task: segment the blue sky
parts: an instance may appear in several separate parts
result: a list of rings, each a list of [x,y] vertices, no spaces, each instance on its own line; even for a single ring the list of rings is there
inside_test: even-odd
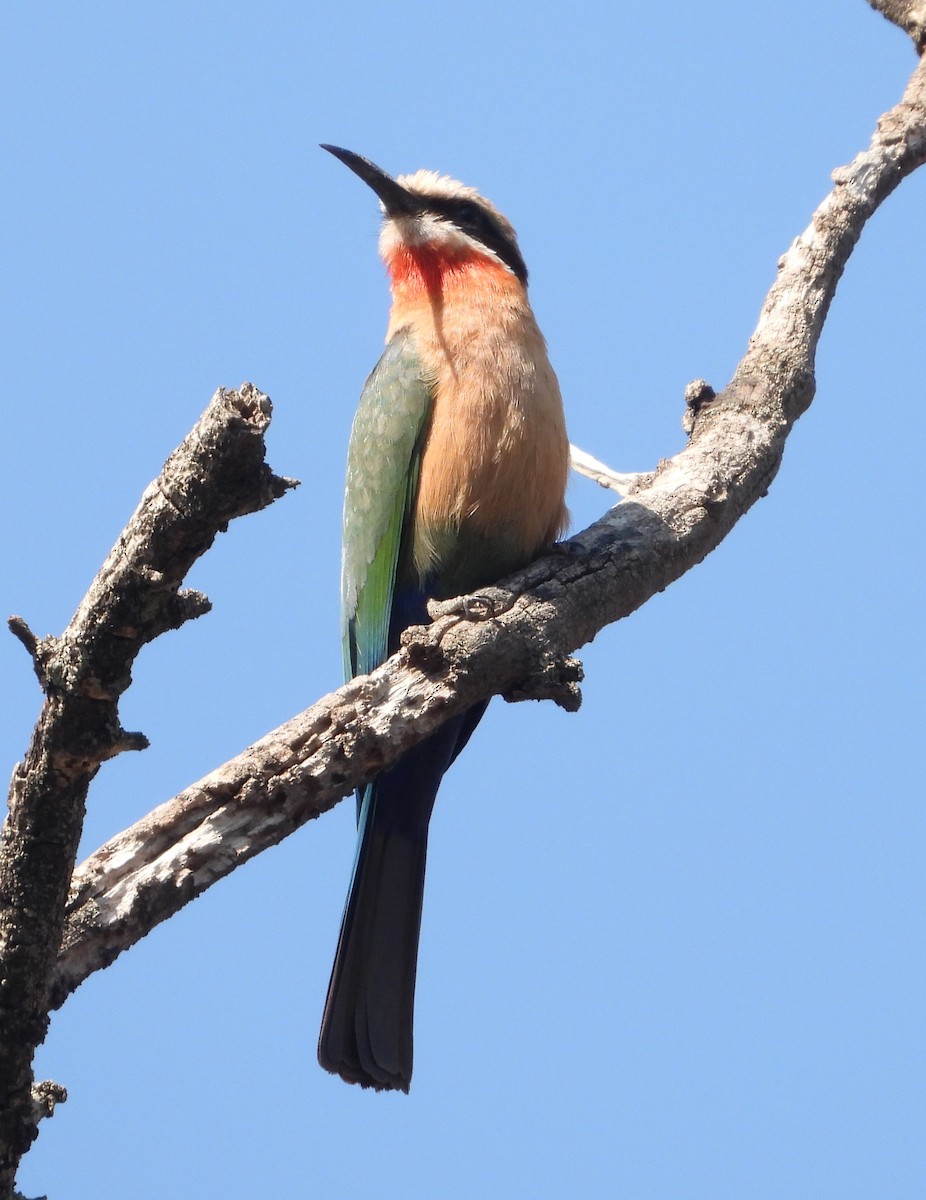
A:
[[[921,465],[925,173],[906,182],[872,222],[843,279],[819,348],[817,401],[795,430],[773,489],[703,565],[582,651],[587,674],[581,713],[498,702],[443,786],[432,831],[416,1017],[416,1072],[410,1097],[373,1095],[326,1076],[313,1050],[354,848],[349,803],[237,872],[80,989],[56,1017],[36,1069],[71,1092],[23,1168],[22,1190],[58,1198],[275,1195],[341,1197],[616,1196],[624,1200],[850,1200],[918,1194],[924,1177],[923,700]],[[274,398],[269,460],[302,488],[224,535],[188,581],[210,594],[215,611],[143,651],[122,708],[125,727],[146,731],[152,749],[107,764],[91,790],[85,852],[339,683],[337,582],[343,458],[356,397],[381,348],[387,304],[373,195],[316,144],[344,144],[396,172],[431,166],[481,188],[515,222],[531,272],[533,301],[563,385],[572,440],[620,470],[648,469],[680,448],[684,384],[702,375],[721,388],[741,355],[780,256],[903,86],[915,62],[908,40],[863,4],[611,5],[347,3],[5,5],[0,16],[3,186],[0,291],[5,428],[2,606],[43,634],[61,631],[141,493],[217,388],[250,379]],[[40,695],[21,646],[2,638],[4,763],[21,758]],[[576,529],[604,511],[607,494],[579,479],[569,494]]]

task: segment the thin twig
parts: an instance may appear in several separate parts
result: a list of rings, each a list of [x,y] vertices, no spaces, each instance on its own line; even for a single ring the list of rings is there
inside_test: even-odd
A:
[[[652,477],[652,473],[630,473],[618,472],[602,463],[591,455],[575,446],[570,444],[570,467],[579,474],[591,479],[603,487],[614,491],[622,497],[626,497]]]
[[[23,618],[15,615],[8,618],[8,627],[13,635],[19,640],[29,653],[35,663],[38,639]]]

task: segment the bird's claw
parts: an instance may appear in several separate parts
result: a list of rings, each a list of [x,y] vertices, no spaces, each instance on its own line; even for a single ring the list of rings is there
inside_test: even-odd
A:
[[[494,619],[510,609],[514,598],[498,589],[491,592],[477,593],[444,601],[429,601],[428,611],[434,621],[447,617],[456,617],[477,622]]]

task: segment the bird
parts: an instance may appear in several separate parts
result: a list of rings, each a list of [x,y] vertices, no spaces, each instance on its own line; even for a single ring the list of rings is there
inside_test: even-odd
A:
[[[379,249],[388,274],[392,297],[384,352],[364,385],[349,439],[344,508],[341,589],[345,677],[371,672],[399,648],[404,629],[429,622],[427,603],[469,594],[526,565],[561,537],[569,520],[565,502],[569,449],[560,388],[527,296],[528,273],[511,223],[475,189],[429,169],[393,177],[369,160],[344,148],[321,144],[373,190],[383,210]],[[487,701],[451,719],[357,792],[357,848],[319,1036],[318,1059],[324,1069],[364,1088],[409,1092],[413,1061],[413,1014],[429,823],[441,778],[469,739],[485,710]]]

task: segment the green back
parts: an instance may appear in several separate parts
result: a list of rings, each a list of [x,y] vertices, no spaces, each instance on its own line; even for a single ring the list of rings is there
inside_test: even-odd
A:
[[[397,569],[405,544],[417,486],[421,449],[431,405],[432,389],[421,377],[420,363],[409,334],[401,331],[392,338],[362,392],[349,443],[343,527],[342,584],[342,632],[346,678],[371,671],[385,660]]]

